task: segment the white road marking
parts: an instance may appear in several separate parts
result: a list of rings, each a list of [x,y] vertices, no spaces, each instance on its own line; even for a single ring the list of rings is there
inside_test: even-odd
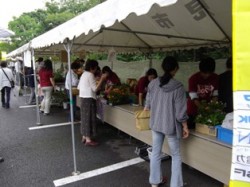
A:
[[[146,161],[138,157],[136,158],[122,162],[108,166],[101,168],[86,172],[75,176],[71,176],[56,180],[53,181],[55,186],[55,187],[60,186],[62,186],[70,183],[77,182],[77,181],[89,178],[103,174],[120,169],[126,167],[140,163]]]
[[[36,105],[27,105],[23,106],[19,106],[19,108],[27,108],[36,107]]]
[[[70,122],[64,122],[66,123],[61,123],[46,125],[31,127],[29,127],[29,130],[33,130],[42,129],[56,127],[69,125],[72,123]],[[74,124],[76,124],[80,123],[80,121],[78,122],[74,122]]]

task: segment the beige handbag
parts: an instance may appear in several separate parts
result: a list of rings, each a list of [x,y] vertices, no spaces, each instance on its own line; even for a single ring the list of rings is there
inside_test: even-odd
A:
[[[136,128],[139,130],[148,130],[150,129],[149,124],[150,115],[150,111],[146,110],[139,110],[141,111],[137,111],[135,112],[136,124]]]
[[[75,96],[79,95],[79,89],[78,91],[77,87],[72,87],[72,95]]]

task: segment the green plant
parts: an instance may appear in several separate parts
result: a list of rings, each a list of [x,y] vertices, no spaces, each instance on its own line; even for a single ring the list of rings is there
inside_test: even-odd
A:
[[[224,106],[223,103],[216,101],[212,101],[208,102],[204,101],[201,101],[200,105],[198,108],[198,114],[196,117],[195,122],[198,123],[204,124],[209,126],[213,126],[221,124],[225,116],[225,114],[223,111]]]
[[[129,87],[130,89],[129,85],[125,84],[121,84],[121,85],[114,86],[114,87],[110,92],[107,97],[108,98],[108,102],[114,104],[114,105],[117,104],[124,104],[129,102],[129,98],[130,92]]]
[[[67,94],[65,90],[60,90],[62,91],[57,91],[53,92],[52,97],[52,103],[53,103],[57,104],[62,105],[63,102],[68,102],[69,99],[68,98]]]

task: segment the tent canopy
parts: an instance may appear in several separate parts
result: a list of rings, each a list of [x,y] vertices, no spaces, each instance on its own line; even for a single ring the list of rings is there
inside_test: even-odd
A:
[[[231,29],[232,24],[231,17],[231,0],[183,0],[128,0],[124,1],[120,0],[109,0],[83,13],[53,29],[33,39],[30,44],[30,47],[38,51],[57,51],[64,50],[63,44],[66,39],[73,40],[73,44],[72,51],[75,52],[84,50],[91,51],[107,51],[112,48],[119,52],[134,51],[150,51],[200,47],[203,46],[214,46],[230,45],[232,36]]]
[[[15,34],[14,33],[14,32],[11,31],[7,29],[0,27],[0,38],[7,38]]]

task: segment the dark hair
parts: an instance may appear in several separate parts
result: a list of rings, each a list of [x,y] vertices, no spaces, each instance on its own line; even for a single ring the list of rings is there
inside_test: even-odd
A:
[[[1,64],[1,66],[2,68],[7,67],[7,62],[6,61],[2,61]]]
[[[43,60],[42,56],[41,58],[40,56],[37,61],[40,62],[44,61]]]
[[[44,66],[43,67],[47,70],[52,70],[53,69],[52,66],[52,61],[50,59],[46,59],[44,62]]]
[[[229,57],[226,62],[226,66],[228,69],[232,69],[232,57]]]
[[[213,58],[209,57],[201,59],[200,63],[199,64],[199,70],[204,73],[213,73],[215,70],[215,60]]]
[[[82,66],[77,62],[73,62],[71,65],[71,69],[78,69]]]
[[[164,72],[164,74],[161,78],[160,76],[160,84],[159,86],[161,87],[167,84],[168,84],[168,83],[172,77],[171,72],[175,70],[175,69],[179,69],[179,66],[175,58],[171,56],[166,56],[168,57],[165,57],[162,63],[162,68]]]
[[[88,59],[86,62],[85,66],[85,70],[88,71],[89,71],[98,67],[98,62],[96,60]]]
[[[147,76],[154,75],[156,77],[158,77],[157,71],[153,68],[152,68],[148,69],[148,70],[145,75]]]
[[[111,67],[105,66],[102,68],[102,73],[107,73],[111,74],[112,72],[113,71],[109,68]]]

